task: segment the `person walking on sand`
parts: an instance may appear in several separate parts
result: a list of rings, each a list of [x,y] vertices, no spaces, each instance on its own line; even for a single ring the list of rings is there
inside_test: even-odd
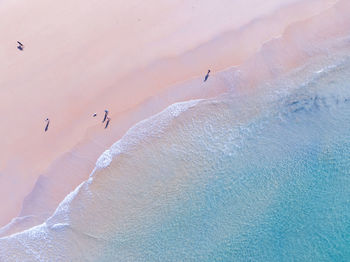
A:
[[[45,129],[45,133],[47,131],[49,126],[50,122],[49,118],[46,118],[45,120],[47,123]]]
[[[105,130],[107,128],[111,119],[110,117],[105,118],[107,119],[106,125],[105,126]]]
[[[106,108],[104,118],[102,122],[103,124],[106,120],[108,115],[108,111]]]
[[[206,82],[209,76],[210,70],[208,70],[208,72],[206,76],[205,77],[204,82]]]
[[[23,51],[24,45],[19,41],[17,41],[18,45],[17,48],[22,51]]]

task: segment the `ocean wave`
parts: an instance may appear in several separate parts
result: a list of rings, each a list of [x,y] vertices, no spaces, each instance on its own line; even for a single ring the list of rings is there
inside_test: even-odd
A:
[[[150,136],[156,136],[162,133],[164,129],[173,119],[177,117],[182,113],[198,104],[202,100],[193,100],[184,102],[176,103],[170,106],[161,112],[153,116],[138,123],[127,131],[123,138],[118,141],[114,144],[100,156],[96,163],[96,170],[108,167],[114,158],[119,154],[127,152],[128,148],[132,147],[138,144],[143,140]],[[94,172],[90,175],[92,176]]]

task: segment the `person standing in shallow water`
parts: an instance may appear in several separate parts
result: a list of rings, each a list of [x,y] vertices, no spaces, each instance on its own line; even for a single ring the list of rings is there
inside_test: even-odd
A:
[[[110,117],[105,118],[107,119],[106,125],[105,126],[105,130],[107,128],[111,119],[110,118]]]
[[[45,133],[47,131],[49,126],[50,122],[49,118],[46,118],[45,120],[47,123],[45,129]]]
[[[108,115],[108,111],[106,108],[104,118],[102,122],[103,124],[106,120]]]
[[[206,76],[205,77],[204,82],[206,82],[209,76],[210,70],[208,70],[208,72]]]

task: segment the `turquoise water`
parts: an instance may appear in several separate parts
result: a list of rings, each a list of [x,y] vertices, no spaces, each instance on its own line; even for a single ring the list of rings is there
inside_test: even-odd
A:
[[[121,236],[111,237],[100,260],[110,261],[117,256],[132,261],[350,261],[350,95],[348,83],[350,69],[344,65],[299,88],[272,104],[262,100],[261,105],[253,98],[238,99],[225,97],[220,101],[203,102],[194,112],[187,112],[167,134],[168,138],[158,142],[169,145],[168,140],[175,140],[176,150],[165,150],[166,157],[145,158],[147,163],[157,162],[161,169],[166,164],[166,172],[176,176],[188,176],[192,178],[182,184],[180,180],[176,190],[182,193],[177,200],[169,196],[159,196],[170,206],[158,208],[157,217],[143,222],[142,226]],[[245,114],[251,115],[255,108],[265,113],[251,118],[249,123],[237,121],[238,115]],[[180,166],[173,164],[180,150],[182,159]],[[180,138],[174,139],[173,134],[182,134]],[[182,170],[185,174],[175,175]],[[193,163],[198,164],[197,168],[193,168]],[[245,108],[243,113],[237,108]],[[166,176],[169,183],[169,175],[159,174]]]
[[[19,234],[0,240],[0,261],[7,261],[350,261],[350,87],[350,61],[346,56],[342,62],[323,71],[305,73],[307,68],[270,83],[247,94],[237,94],[235,90],[216,99],[199,101],[183,110],[180,105],[174,105],[153,119],[141,123],[138,128],[124,138],[131,140],[149,128],[153,131],[140,142],[130,143],[128,151],[121,151],[107,168],[95,171],[90,180],[84,183],[61,204],[54,215],[44,224]],[[119,143],[114,148],[122,147]]]

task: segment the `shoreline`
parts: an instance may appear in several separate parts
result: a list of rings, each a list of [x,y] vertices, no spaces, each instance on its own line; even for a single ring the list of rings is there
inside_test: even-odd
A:
[[[53,146],[58,146],[60,153],[53,157],[54,161],[49,161],[43,165],[45,161],[42,157],[39,171],[28,172],[31,182],[25,181],[27,189],[22,191],[30,194],[23,194],[24,203],[19,216],[26,216],[50,210],[48,206],[54,209],[61,200],[73,189],[85,179],[98,156],[115,141],[120,139],[131,126],[144,119],[157,113],[173,103],[198,98],[208,98],[219,94],[226,90],[225,83],[217,82],[207,89],[208,94],[203,96],[202,90],[198,88],[203,79],[194,77],[205,67],[200,61],[195,61],[203,67],[192,71],[193,77],[189,82],[185,81],[173,86],[169,83],[178,76],[172,76],[170,67],[163,70],[168,74],[162,74],[163,79],[157,78],[157,82],[164,82],[157,86],[151,76],[157,75],[165,63],[161,60],[158,65],[154,65],[153,69],[146,70],[147,74],[143,78],[129,80],[131,84],[127,85],[127,80],[121,85],[130,87],[129,92],[139,92],[143,94],[139,97],[140,102],[130,107],[124,100],[128,97],[118,99],[122,103],[119,107],[113,105],[114,99],[120,90],[113,87],[106,88],[103,93],[98,93],[98,102],[92,102],[91,97],[84,99],[79,109],[72,105],[66,107],[66,112],[75,112],[74,115],[82,115],[83,108],[92,108],[91,113],[97,111],[102,112],[101,101],[113,108],[111,112],[112,120],[110,129],[105,130],[109,133],[98,131],[101,127],[90,124],[90,115],[88,114],[74,124],[74,118],[62,125],[61,129],[46,137],[40,143],[46,149],[38,154],[42,156]],[[180,59],[176,58],[172,68],[178,68],[182,75],[187,75],[187,67],[182,68],[181,64],[189,60],[187,55]],[[69,138],[74,146],[65,151],[59,141]],[[156,85],[149,94],[150,89],[139,90],[143,80],[149,78],[148,86]],[[24,151],[35,147],[29,144],[24,147],[21,145],[12,147],[13,152],[18,151]],[[189,53],[194,57],[204,53],[203,48],[199,47],[199,53]],[[58,121],[63,123],[64,116],[57,115]],[[18,170],[10,168],[7,172],[15,174]],[[74,179],[68,187],[66,178]],[[58,142],[50,143],[53,138],[58,138]],[[208,86],[216,76],[209,78]],[[72,156],[77,160],[75,164],[72,163]],[[175,89],[180,86],[184,88],[180,91]],[[43,194],[49,196],[45,199],[41,198]],[[138,74],[134,72],[133,77],[138,78]],[[193,83],[197,83],[197,88],[193,88]],[[224,43],[227,39],[223,38],[220,42]],[[63,127],[69,127],[64,132]],[[55,186],[54,190],[47,189]],[[226,61],[233,61],[231,57]],[[29,162],[34,161],[29,157]],[[83,172],[78,168],[84,168]],[[43,200],[48,202],[43,204]],[[247,55],[246,59],[251,56]],[[57,182],[61,180],[61,184]],[[79,141],[77,146],[76,141]]]

